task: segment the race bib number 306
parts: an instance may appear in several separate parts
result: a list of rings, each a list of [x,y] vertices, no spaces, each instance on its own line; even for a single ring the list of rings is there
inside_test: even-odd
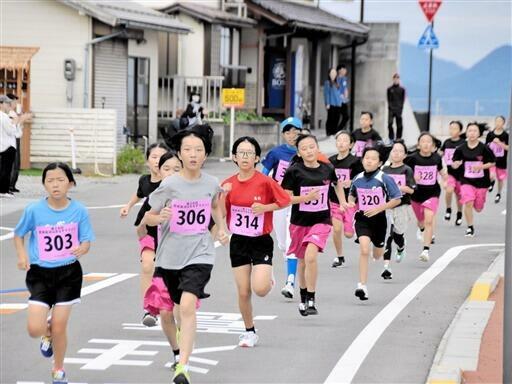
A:
[[[39,258],[44,261],[57,261],[66,258],[71,257],[71,250],[79,245],[78,232],[78,223],[70,223],[57,226],[40,226],[36,228],[39,253]]]
[[[171,209],[172,213],[170,226],[169,227],[171,232],[182,234],[196,234],[205,233],[208,231],[208,227],[211,214],[211,199],[203,199],[201,200],[196,200],[192,201],[184,200],[173,200],[171,204]]]
[[[263,214],[259,215],[255,215],[250,207],[242,207],[233,205],[231,208],[231,214],[230,219],[229,228],[232,233],[245,236],[254,237],[261,236],[263,232],[264,216]]]

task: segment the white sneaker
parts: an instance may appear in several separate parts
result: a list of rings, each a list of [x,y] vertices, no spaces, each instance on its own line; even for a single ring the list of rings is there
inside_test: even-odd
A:
[[[1,193],[0,196],[0,198],[15,198],[14,194],[10,193]]]
[[[423,240],[423,231],[421,231],[418,227],[416,234],[416,238],[417,236],[418,241],[422,242]]]
[[[429,250],[425,249],[425,251],[424,249],[420,255],[419,260],[424,262],[428,262],[429,260]]]
[[[257,344],[259,337],[254,332],[250,331],[249,332],[245,332],[239,336],[239,344],[237,344],[241,347],[253,347]]]
[[[355,296],[359,298],[359,299],[363,301],[368,300],[368,290],[366,286],[361,283],[358,283],[357,288],[355,292]]]
[[[294,293],[294,286],[290,283],[286,283],[286,285],[282,288],[281,293],[284,297],[289,299],[293,299]]]

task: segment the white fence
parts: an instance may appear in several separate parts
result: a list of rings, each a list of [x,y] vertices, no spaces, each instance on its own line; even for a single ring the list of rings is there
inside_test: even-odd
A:
[[[117,144],[116,137],[116,123],[117,119],[116,110],[110,109],[70,109],[56,109],[34,110],[34,117],[32,121],[31,135],[30,158],[31,163],[46,163],[57,161],[71,163],[72,157],[71,132],[73,132],[76,151],[76,162],[80,165],[94,165],[94,173],[101,174],[100,165],[106,166],[109,172],[116,173]]]

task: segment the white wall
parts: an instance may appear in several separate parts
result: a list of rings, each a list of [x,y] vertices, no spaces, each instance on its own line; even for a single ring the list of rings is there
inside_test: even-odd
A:
[[[73,107],[82,107],[83,103],[83,64],[85,43],[90,40],[92,33],[91,19],[87,16],[80,16],[76,10],[52,0],[39,0],[37,1],[2,1],[1,26],[1,44],[5,46],[27,46],[40,48],[31,61],[31,105],[33,109],[50,108],[62,108],[67,107],[66,95],[67,83],[63,74],[64,59],[70,58],[75,59],[78,69],[73,86]]]
[[[180,14],[178,19],[189,27],[193,31],[186,35],[179,35],[178,50],[179,61],[178,66],[178,74],[185,76],[203,76],[204,64],[204,24],[184,14]]]
[[[133,40],[129,40],[128,47],[128,56],[149,58],[150,64],[149,77],[149,141],[154,143],[157,139],[157,128],[158,76],[159,75],[158,66],[159,62],[158,57],[158,44],[159,46],[158,32],[156,31],[144,30],[144,36],[145,42],[140,44]]]

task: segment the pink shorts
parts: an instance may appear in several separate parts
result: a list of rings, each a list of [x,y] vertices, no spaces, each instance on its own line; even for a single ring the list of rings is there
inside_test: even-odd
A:
[[[461,192],[460,203],[465,204],[469,202],[473,202],[475,210],[479,212],[483,209],[485,204],[487,193],[487,188],[477,188],[471,185],[467,184],[461,184]]]
[[[290,246],[286,255],[294,254],[297,258],[302,259],[304,258],[306,249],[308,244],[311,243],[318,247],[320,252],[323,252],[331,231],[331,225],[325,224],[316,224],[309,227],[290,224],[289,228],[291,240]]]
[[[330,201],[331,213],[331,217],[343,223],[343,229],[345,233],[354,233],[354,219],[356,208],[349,208],[342,212],[339,209],[339,204],[334,203]]]
[[[144,296],[144,309],[152,315],[155,316],[159,315],[160,311],[164,310],[172,312],[174,307],[174,303],[170,297],[169,293],[165,284],[162,277],[153,277],[150,287],[147,290]],[[200,306],[200,300],[197,300],[196,305],[197,310]]]
[[[495,166],[494,166],[490,168],[490,173],[495,175],[496,179],[500,181],[506,180],[507,178],[507,169],[504,169],[498,168]]]
[[[153,237],[149,235],[145,235],[145,236],[139,239],[140,254],[142,255],[142,252],[147,249],[152,251],[155,252],[155,241]]]
[[[432,197],[421,203],[419,202],[411,201],[411,205],[415,214],[416,217],[419,222],[423,222],[424,220],[424,213],[425,209],[427,209],[431,210],[434,214],[437,212],[439,204],[439,198],[437,197]]]
[[[461,187],[460,181],[457,180],[454,176],[450,175],[448,175],[447,184],[447,186],[455,188],[454,189],[455,194],[460,197],[460,185]]]

